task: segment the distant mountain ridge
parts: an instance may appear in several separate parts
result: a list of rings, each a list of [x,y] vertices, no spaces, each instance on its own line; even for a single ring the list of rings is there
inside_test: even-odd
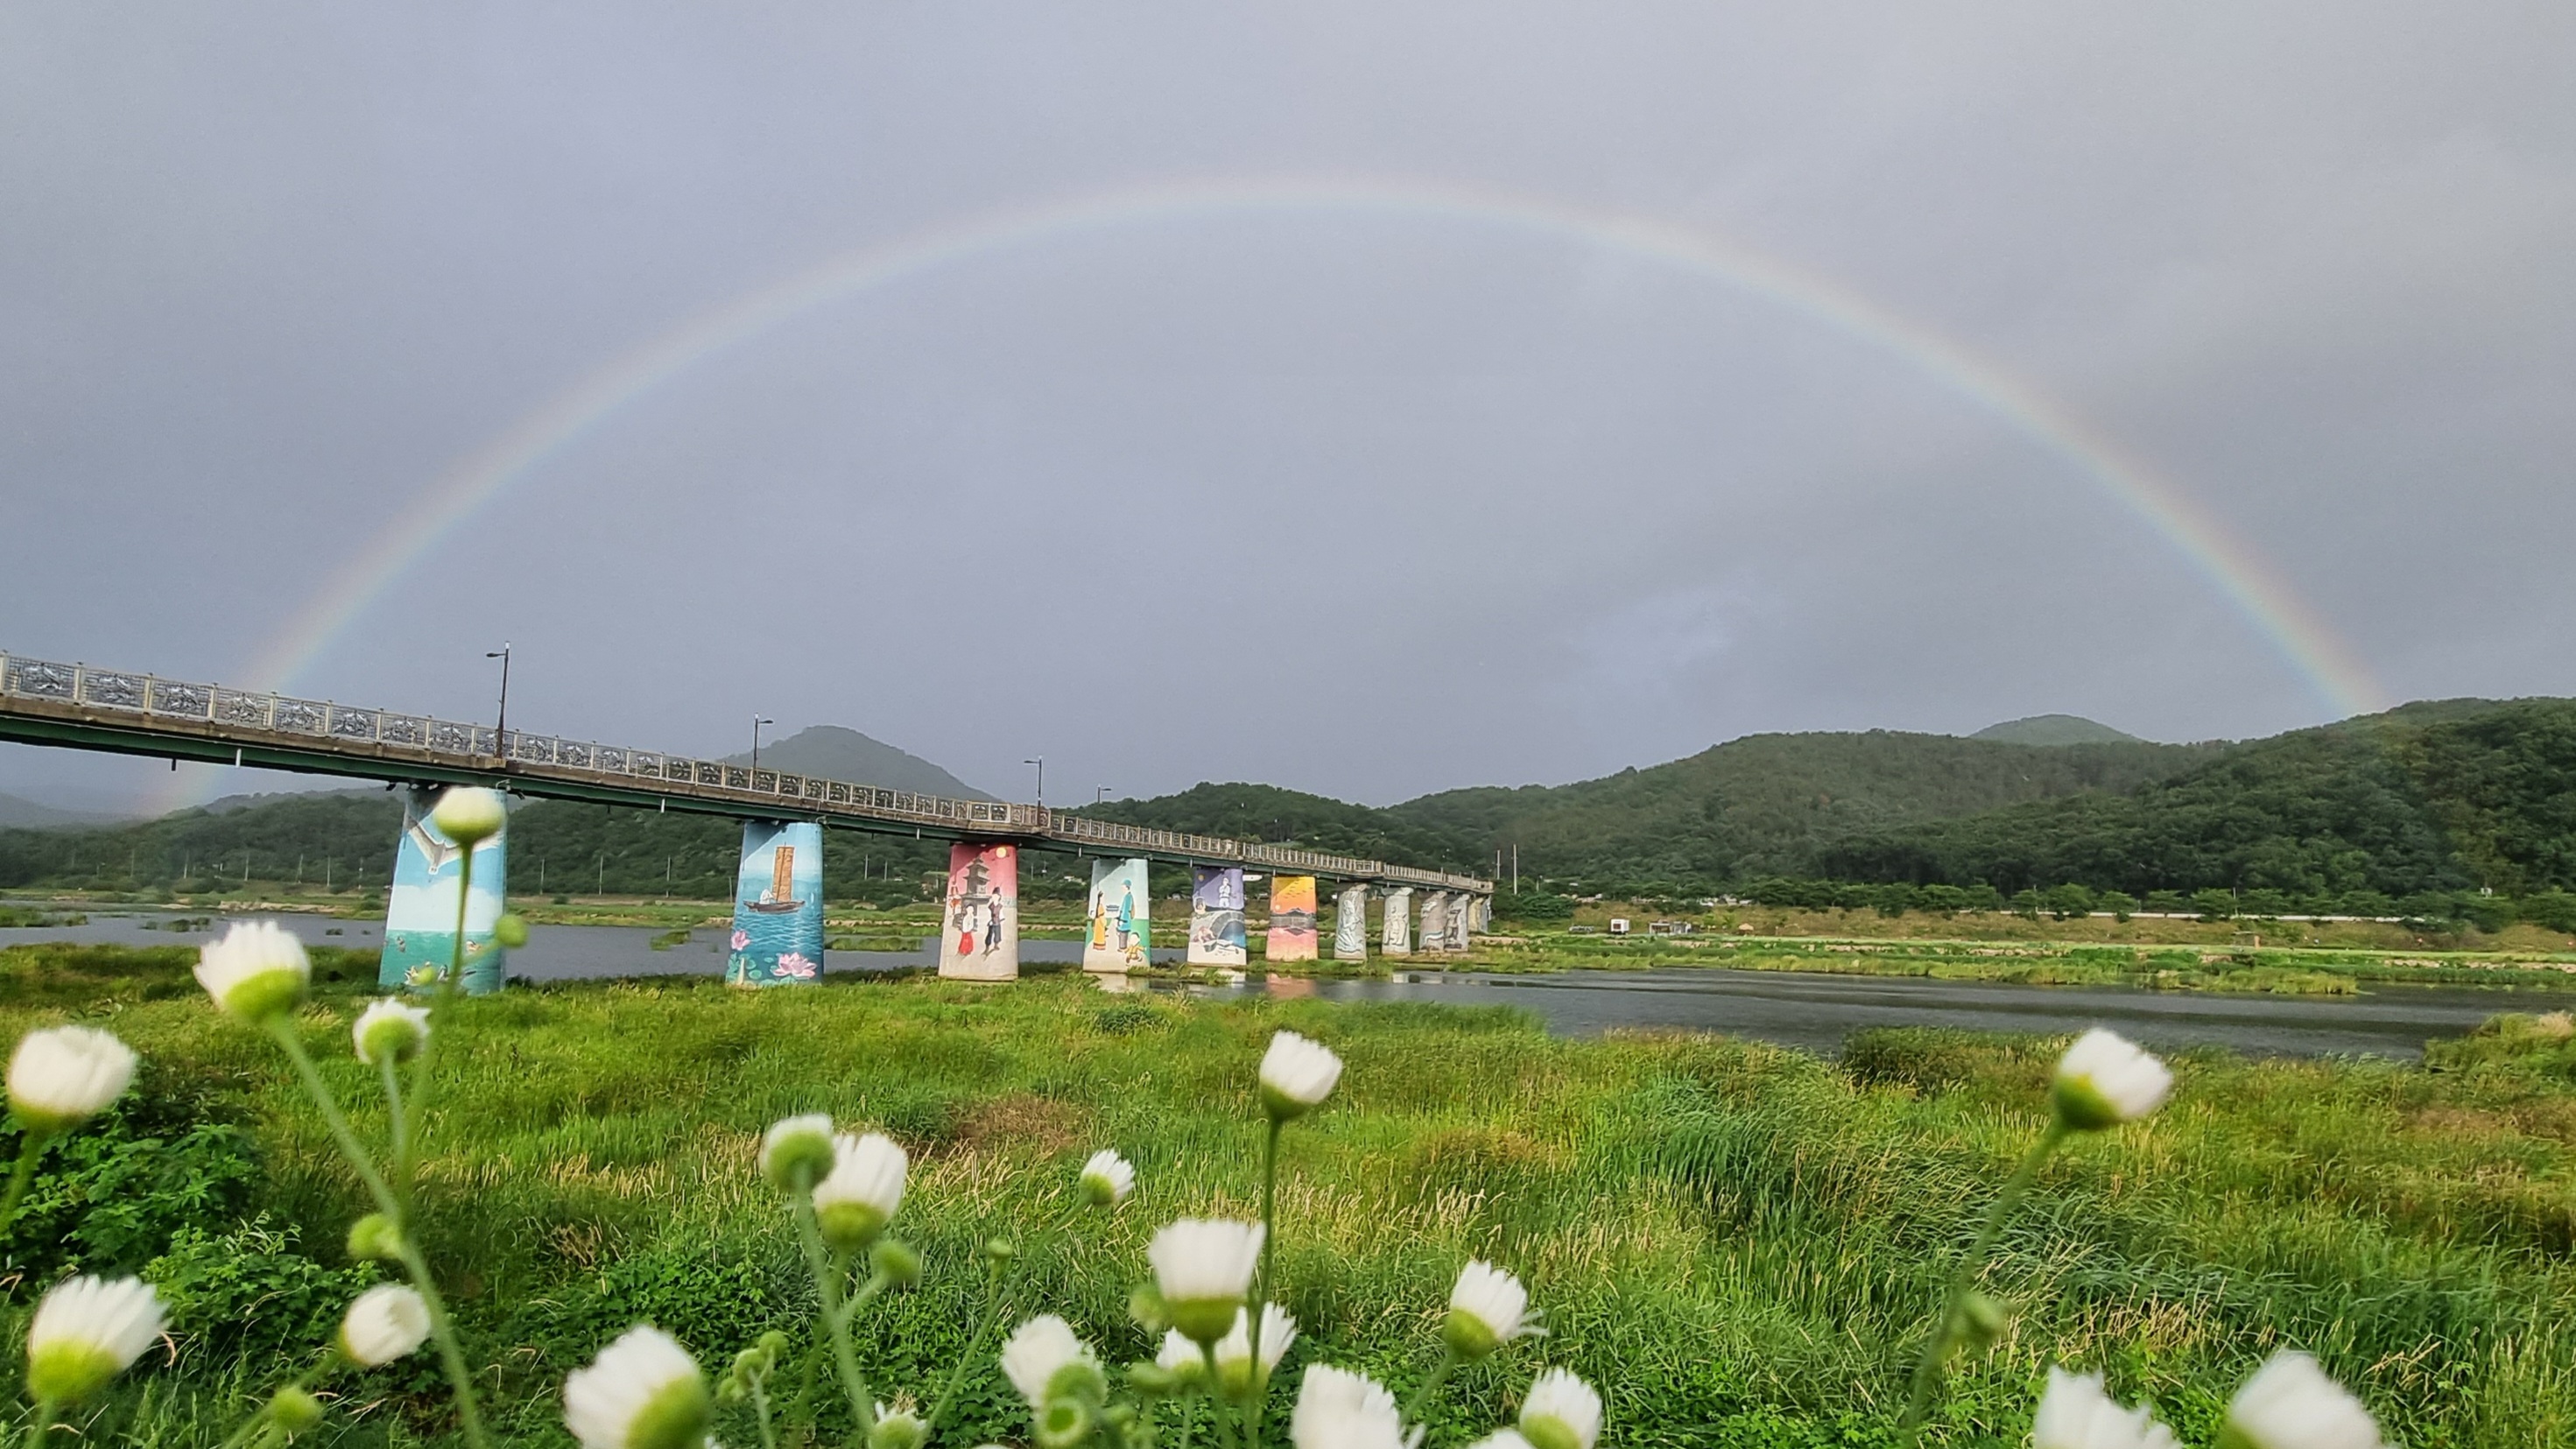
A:
[[[989,800],[997,798],[974,788],[932,762],[846,727],[816,724],[760,749],[759,760],[763,766],[791,773],[970,800]],[[747,753],[725,757],[725,763],[748,764],[752,757]]]
[[[1966,737],[1974,740],[2042,747],[2091,744],[2144,743],[2139,738],[2083,717],[2063,714],[2043,714],[1991,725]]]

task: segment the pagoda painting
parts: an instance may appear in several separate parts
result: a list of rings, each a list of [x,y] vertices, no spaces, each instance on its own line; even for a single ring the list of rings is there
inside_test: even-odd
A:
[[[1002,981],[1018,978],[1017,851],[1010,844],[961,842],[951,846],[949,876],[941,942],[939,975],[953,979]]]

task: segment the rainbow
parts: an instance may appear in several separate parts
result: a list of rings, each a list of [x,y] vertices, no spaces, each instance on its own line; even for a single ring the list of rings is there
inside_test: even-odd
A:
[[[248,672],[254,688],[287,690],[364,611],[489,502],[639,399],[711,357],[817,308],[977,258],[1086,234],[1232,215],[1360,213],[1516,230],[1594,246],[1738,288],[1894,356],[1993,416],[2098,485],[2168,541],[2340,718],[2382,708],[2383,693],[2358,657],[2253,548],[2171,481],[2090,424],[1959,342],[1887,309],[1839,282],[1703,230],[1645,216],[1445,182],[1347,176],[1289,177],[1144,184],[993,213],[852,251],[699,314],[594,371],[458,462],[420,492],[365,545],[346,556],[289,624],[263,647]]]

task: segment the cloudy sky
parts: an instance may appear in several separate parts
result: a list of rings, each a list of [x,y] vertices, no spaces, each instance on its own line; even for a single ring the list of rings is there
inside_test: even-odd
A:
[[[857,727],[1016,796],[1042,753],[1056,800],[1251,778],[1379,802],[1466,783],[1560,782],[1675,757],[1746,732],[1880,727],[1959,732],[2030,712],[2075,711],[2154,738],[2246,737],[2413,697],[2576,692],[2576,7],[2492,4],[1429,5],[512,4],[421,7],[16,4],[0,10],[0,649],[477,718],[491,709],[490,649],[513,643],[512,719],[529,728],[709,755],[743,748],[751,715]],[[0,789],[72,805],[251,789],[247,778],[5,748]]]

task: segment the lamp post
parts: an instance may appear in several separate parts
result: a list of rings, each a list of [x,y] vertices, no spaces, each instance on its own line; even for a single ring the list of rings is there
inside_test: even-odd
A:
[[[507,691],[512,645],[506,641],[501,651],[487,651],[485,658],[502,660],[501,671],[498,716],[496,720],[496,753],[505,757],[509,754],[506,738],[506,717]]]
[[[1095,806],[1104,802],[1106,790],[1111,787],[1102,785],[1095,788]]]
[[[760,732],[762,727],[776,723],[773,719],[755,715],[752,722],[753,731],[751,757],[751,767],[756,773],[758,762],[758,752],[760,745]]]
[[[1040,756],[1024,760],[1023,763],[1034,766],[1036,770],[1036,795],[1035,804],[1043,810],[1043,781],[1044,757]]]

